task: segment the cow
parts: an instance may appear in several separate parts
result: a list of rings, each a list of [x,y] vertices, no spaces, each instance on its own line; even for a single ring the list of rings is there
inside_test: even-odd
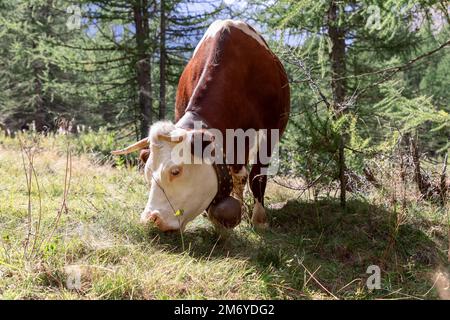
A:
[[[255,227],[264,227],[268,225],[264,205],[264,196],[267,180],[266,170],[267,164],[257,160],[252,163],[250,172],[247,171],[249,156],[249,142],[245,144],[245,162],[234,163],[235,159],[226,158],[222,164],[208,162],[192,163],[173,161],[172,156],[175,148],[183,147],[190,148],[192,157],[203,157],[192,148],[194,140],[201,135],[202,149],[215,139],[208,132],[211,128],[224,135],[227,129],[278,130],[281,137],[287,125],[290,109],[290,90],[287,75],[281,63],[261,35],[245,22],[232,20],[219,20],[212,23],[195,49],[192,57],[185,68],[179,80],[175,105],[175,123],[168,121],[157,122],[151,126],[148,138],[143,139],[124,149],[113,151],[114,155],[126,154],[135,151],[141,150],[140,158],[145,162],[144,176],[149,185],[149,196],[147,204],[141,215],[141,223],[153,222],[161,231],[184,230],[186,224],[202,213],[210,210],[213,205],[224,216],[230,210],[236,213],[236,203],[229,199],[230,194],[242,204],[242,193],[247,180],[254,199],[251,221]],[[227,225],[227,221],[215,220],[227,227],[234,227],[240,220],[240,209],[239,216]],[[226,152],[236,143],[224,142],[222,151]],[[270,154],[274,146],[271,139],[265,139]],[[198,121],[202,124],[201,128],[195,126]],[[208,215],[213,221],[215,215]]]

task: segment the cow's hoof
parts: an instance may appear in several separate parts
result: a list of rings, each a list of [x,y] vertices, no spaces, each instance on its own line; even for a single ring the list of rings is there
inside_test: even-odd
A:
[[[269,225],[268,224],[265,209],[262,205],[258,200],[256,200],[252,215],[252,222],[253,226],[257,229],[267,229]]]
[[[270,227],[269,226],[268,222],[259,223],[258,221],[258,223],[252,222],[253,226],[256,230],[266,230]]]

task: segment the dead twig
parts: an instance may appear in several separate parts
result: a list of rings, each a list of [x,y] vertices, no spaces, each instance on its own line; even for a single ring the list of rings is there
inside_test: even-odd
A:
[[[446,202],[446,197],[448,189],[448,185],[446,179],[446,173],[447,167],[448,153],[445,154],[443,166],[440,177],[440,190],[441,202],[442,206],[445,206]]]
[[[58,226],[61,217],[64,211],[67,215],[68,211],[67,200],[70,188],[71,179],[72,175],[72,158],[70,148],[70,146],[67,147],[66,163],[65,172],[63,197],[60,208],[57,213],[52,227],[50,232],[46,238],[43,238],[38,247],[40,249],[44,243],[49,242],[52,238]]]
[[[301,262],[300,263],[300,264],[310,276],[319,286],[321,288],[327,293],[335,299],[338,300],[340,299],[336,296],[323,285],[315,278],[314,274],[310,272],[306,266]]]
[[[39,238],[40,227],[42,218],[42,201],[41,190],[38,177],[34,165],[35,147],[27,147],[23,141],[23,140],[19,138],[19,142],[21,147],[21,152],[22,162],[26,180],[27,188],[28,203],[27,208],[27,234],[24,245],[24,256],[30,258],[28,257],[32,256],[36,248],[37,239]],[[35,227],[33,233],[33,223],[32,200],[32,186],[33,178],[34,178],[36,185],[37,190],[39,207],[36,227]],[[33,243],[30,248],[31,237],[33,239]]]

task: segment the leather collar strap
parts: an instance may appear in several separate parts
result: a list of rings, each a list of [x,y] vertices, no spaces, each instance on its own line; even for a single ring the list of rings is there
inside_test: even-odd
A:
[[[213,163],[214,170],[215,170],[218,181],[218,189],[217,193],[212,201],[209,205],[207,209],[212,205],[216,205],[224,199],[229,196],[233,188],[233,182],[232,177],[229,166],[225,163],[221,164]],[[197,113],[187,110],[184,115],[176,124],[177,127],[185,128],[190,128],[194,127],[194,121],[202,121],[202,127],[206,129],[210,127],[208,123],[201,117]]]
[[[218,181],[218,189],[217,193],[212,201],[208,207],[208,210],[211,205],[216,205],[230,195],[233,188],[233,182],[232,177],[229,166],[225,164],[218,164],[214,163],[213,166],[215,170]]]

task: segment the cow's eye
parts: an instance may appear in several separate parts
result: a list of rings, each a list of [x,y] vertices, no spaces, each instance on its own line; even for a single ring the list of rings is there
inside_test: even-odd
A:
[[[175,177],[180,175],[182,171],[183,170],[179,167],[174,167],[170,169],[170,172],[171,176]]]

